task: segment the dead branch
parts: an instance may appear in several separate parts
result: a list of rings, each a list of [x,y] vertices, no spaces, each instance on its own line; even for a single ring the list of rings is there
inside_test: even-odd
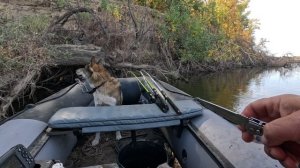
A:
[[[61,24],[59,25],[63,26],[73,14],[75,14],[83,12],[93,13],[94,12],[90,9],[84,8],[76,8],[78,9],[74,9],[67,12],[56,20],[52,25],[52,26],[49,27],[51,27],[58,24]]]
[[[142,19],[141,18],[139,33],[140,36],[144,36],[152,27],[153,26],[148,26],[148,28],[146,28],[146,18],[149,14],[148,10],[146,10],[146,11]]]
[[[28,84],[34,82],[32,81],[36,81],[36,77],[38,73],[37,71],[31,71],[33,72],[28,72],[28,74],[21,80],[19,82],[14,88],[10,91],[9,96],[4,97],[2,98],[3,100],[0,106],[1,111],[0,112],[0,116],[5,118],[6,117],[6,112],[8,111],[9,107],[12,107],[12,102],[21,94],[25,91],[28,86]]]
[[[130,16],[134,24],[135,31],[136,37],[137,40],[139,37],[139,32],[138,25],[136,21],[136,19],[133,13],[132,14],[131,5],[131,0],[128,0],[128,8]]]
[[[248,60],[249,60],[251,65],[254,65],[255,64],[252,58],[251,59],[251,54],[247,52],[241,47],[240,46],[240,51],[245,55],[243,56],[247,56]]]
[[[58,25],[63,26],[69,19],[72,15],[84,12],[90,13],[100,26],[104,34],[107,36],[107,33],[104,27],[103,27],[101,19],[98,17],[92,9],[80,7],[81,8],[76,8],[71,10],[67,12],[56,20],[53,24],[50,25],[48,31],[53,31],[53,28],[57,26]]]

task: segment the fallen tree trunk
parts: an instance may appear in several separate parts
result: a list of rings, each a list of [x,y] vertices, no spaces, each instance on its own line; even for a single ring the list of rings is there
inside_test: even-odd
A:
[[[153,70],[158,69],[160,68],[151,65],[145,64],[137,65],[127,62],[123,62],[125,63],[119,63],[112,67],[115,67],[113,68],[124,69],[131,69],[140,70],[144,69]]]
[[[97,46],[91,45],[74,45],[65,44],[61,45],[56,45],[52,46],[53,50],[52,55],[54,56],[53,63],[55,65],[69,66],[80,65],[85,65],[89,63],[91,59],[92,56],[94,56],[98,59],[100,59],[104,61],[105,54],[102,50],[102,48]]]
[[[109,57],[106,57],[105,53],[102,50],[102,48],[94,45],[74,45],[65,44],[61,45],[56,45],[52,46],[54,52],[53,53],[54,57],[53,62],[54,65],[59,66],[72,66],[85,65],[89,63],[90,63],[91,57],[95,56],[97,60],[101,59],[101,63],[108,67],[113,68],[121,69],[125,69],[142,70],[140,69],[149,70],[159,70],[160,72],[167,73],[167,71],[161,69],[155,66],[150,65],[146,64],[142,64],[138,65],[127,62],[117,63],[113,65],[110,65],[106,62],[108,62]]]

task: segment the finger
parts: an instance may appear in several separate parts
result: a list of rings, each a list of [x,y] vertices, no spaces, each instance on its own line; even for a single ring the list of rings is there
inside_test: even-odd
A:
[[[245,108],[242,112],[241,114],[247,117],[252,117],[259,118],[258,115],[259,117],[259,113],[257,113],[258,109],[258,108],[262,108],[261,107],[257,107],[258,104],[256,100],[255,102],[251,103],[247,106]]]
[[[295,167],[299,164],[298,163],[294,156],[286,152],[280,147],[279,146],[275,147],[269,147],[265,146],[264,150],[266,151],[264,152],[272,158],[280,161],[280,162],[284,167],[291,168],[297,168]]]
[[[298,162],[292,157],[288,155],[287,156],[283,161],[280,161],[283,166],[287,168],[298,168]]]
[[[300,97],[299,95],[295,95],[288,94],[284,95],[281,95],[280,98],[280,104],[279,111],[281,112],[281,116],[286,116],[300,109]]]
[[[262,138],[262,141],[265,145],[270,146],[278,146],[284,143],[285,142],[290,141],[299,142],[300,140],[300,134],[299,130],[300,126],[300,111],[297,111],[285,117],[279,118],[271,122],[266,124],[264,127],[264,134]]]
[[[270,156],[273,156],[271,157],[277,160],[284,160],[287,156],[286,152],[280,147],[278,146],[274,147],[270,147],[269,150]]]
[[[245,132],[246,130],[244,126],[238,125],[237,126],[237,127],[240,131]]]
[[[272,147],[264,146],[264,150],[267,155],[274,159],[281,161],[285,160],[285,159],[287,156],[286,152],[280,147]]]
[[[300,161],[300,144],[295,142],[285,142],[285,143],[281,145],[284,150],[287,151],[289,151],[287,152],[295,158],[293,159]]]
[[[278,110],[278,105],[277,105],[280,101],[281,100],[277,97],[271,97],[273,98],[268,98],[260,99],[251,103],[245,108],[241,114],[247,117],[254,117],[263,121],[268,122],[272,120],[280,117],[280,114]]]
[[[242,126],[238,125],[237,128],[238,126],[238,130],[239,128],[242,132],[242,139],[246,142],[252,142],[254,138],[253,135],[249,134],[245,128],[246,127]]]
[[[270,153],[270,148],[269,147],[264,145],[264,150],[267,155],[273,158],[273,157]]]
[[[242,139],[246,142],[252,142],[254,138],[255,137],[247,132],[243,132],[242,135]]]

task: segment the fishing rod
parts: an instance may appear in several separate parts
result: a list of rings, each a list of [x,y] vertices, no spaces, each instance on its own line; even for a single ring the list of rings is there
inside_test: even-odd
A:
[[[150,101],[153,103],[155,103],[165,114],[169,109],[169,107],[166,102],[162,96],[158,94],[157,90],[152,88],[147,81],[144,76],[143,76],[145,84],[146,84],[146,87],[143,83],[134,73],[130,71],[138,81],[144,89],[149,96],[150,97]]]
[[[147,75],[158,90],[159,91],[162,96],[163,94],[163,96],[172,107],[177,114],[182,114],[182,113],[178,107],[177,107],[173,101],[166,93],[157,83],[152,77],[150,74],[145,71],[143,72],[147,74]]]
[[[143,77],[144,80],[146,84],[157,98],[163,105],[164,106],[166,111],[170,110],[169,109],[169,107],[167,103],[167,102],[164,97],[162,93],[161,95],[161,92],[158,90],[156,88],[153,84],[148,81],[142,71],[140,71],[140,73]]]
[[[131,71],[129,71],[138,81],[143,88],[145,90],[149,97],[151,102],[155,102],[155,98],[153,92],[149,90],[152,90],[150,89],[144,85],[142,81]]]
[[[153,95],[155,94],[153,90],[152,89],[152,88],[150,84],[143,73],[140,71],[139,71],[143,78],[145,85],[150,91]]]

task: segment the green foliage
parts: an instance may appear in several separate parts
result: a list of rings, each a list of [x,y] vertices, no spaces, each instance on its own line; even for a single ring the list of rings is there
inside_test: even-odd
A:
[[[62,9],[67,6],[68,2],[67,0],[56,0],[54,1],[56,5],[59,9]]]
[[[99,1],[101,10],[107,11],[109,13],[113,15],[113,17],[117,19],[117,20],[121,20],[122,17],[121,10],[120,6],[117,5],[109,2],[108,0],[101,0]]]
[[[169,42],[181,60],[186,61],[241,61],[243,58],[243,51],[253,47],[253,32],[257,27],[254,21],[248,18],[249,12],[245,12],[250,0],[210,0],[206,1],[188,0],[174,0],[166,2],[164,1],[159,5],[165,8],[159,8],[152,4],[156,2],[155,0],[136,0],[136,3],[143,4],[162,11],[165,15],[165,23],[162,23],[161,30],[162,37],[168,42]]]
[[[0,27],[0,45],[6,42],[13,42],[17,43],[20,42],[33,35],[37,35],[41,33],[48,27],[49,23],[49,17],[44,15],[33,15],[31,16],[25,16],[18,21],[10,21]]]
[[[92,15],[88,12],[82,12],[78,14],[80,20],[86,22],[93,20],[92,19]]]
[[[91,0],[83,0],[83,3],[85,7],[90,7],[92,5],[93,1]]]
[[[171,4],[170,9],[166,13],[165,19],[167,23],[166,25],[162,25],[162,34],[165,39],[174,44],[174,47],[179,56],[182,61],[186,61],[191,60],[201,61],[205,60],[209,53],[209,51],[215,47],[214,45],[220,38],[219,36],[210,32],[208,26],[203,19],[199,18],[199,16],[195,15],[195,11],[200,10],[201,4],[199,3],[192,4],[188,4],[182,1],[178,1],[175,3]]]
[[[100,5],[101,9],[105,10],[109,10],[110,6],[109,1],[107,0],[100,0]]]
[[[49,25],[50,21],[49,17],[45,15],[34,15],[30,16],[26,16],[22,19],[21,24],[22,25],[23,25],[26,31],[31,33],[38,34],[45,30]]]
[[[172,1],[168,0],[134,0],[135,3],[142,6],[147,6],[151,8],[156,9],[160,11],[164,11],[168,9]]]
[[[15,69],[19,69],[28,67],[28,65],[35,64],[37,59],[44,50],[40,48],[44,45],[37,42],[44,30],[48,27],[49,23],[49,17],[42,15],[35,15],[31,16],[25,16],[16,21],[10,21],[0,26],[0,70],[0,74],[4,72],[9,71]]]

